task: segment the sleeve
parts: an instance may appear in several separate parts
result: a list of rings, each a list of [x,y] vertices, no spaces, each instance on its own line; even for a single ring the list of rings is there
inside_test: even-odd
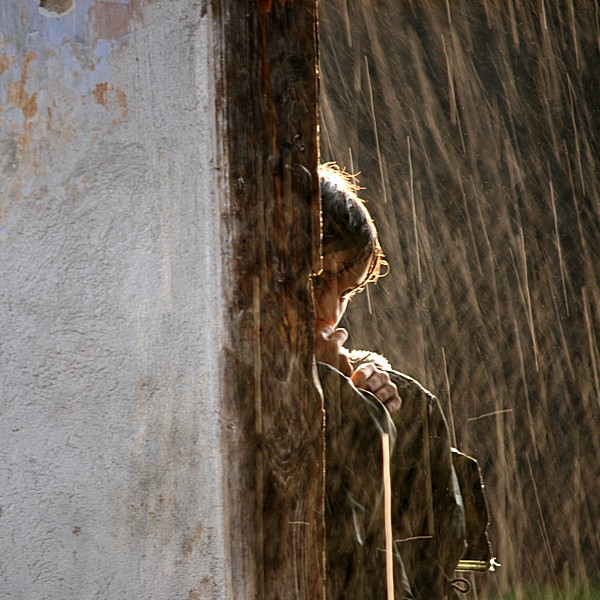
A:
[[[328,600],[383,600],[387,597],[386,586],[385,533],[382,501],[383,487],[382,452],[381,438],[383,433],[388,433],[393,446],[396,439],[396,430],[388,411],[373,395],[357,389],[348,378],[329,365],[318,363],[318,373],[323,392],[326,416],[326,490],[325,520],[326,530],[326,588]],[[396,550],[394,554],[394,578],[395,598],[409,600],[414,599],[408,583],[400,555]]]
[[[393,495],[395,534],[413,592],[418,599],[432,599],[453,595],[452,584],[456,567],[466,548],[466,525],[463,499],[453,464],[449,433],[445,418],[437,399],[415,380],[396,371],[390,371],[391,378],[397,386],[403,401],[401,409],[392,416],[397,430],[398,440],[394,450]]]

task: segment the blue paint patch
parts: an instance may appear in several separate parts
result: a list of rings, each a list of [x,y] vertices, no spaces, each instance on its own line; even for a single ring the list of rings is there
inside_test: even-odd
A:
[[[52,15],[52,13],[42,12],[37,4],[29,3],[29,32],[38,31],[46,42],[59,46],[67,39],[84,41],[90,39],[90,34],[89,21],[87,15],[89,8],[93,4],[93,0],[77,0],[73,9],[62,15]]]

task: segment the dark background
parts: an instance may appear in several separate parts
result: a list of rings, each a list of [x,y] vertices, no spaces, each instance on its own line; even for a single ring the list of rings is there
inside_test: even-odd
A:
[[[387,356],[395,368],[414,376],[440,397],[460,449],[479,459],[487,489],[494,549],[502,566],[496,573],[475,577],[476,593],[490,598],[513,589],[518,597],[552,597],[550,590],[562,590],[565,598],[586,597],[600,579],[600,354],[598,331],[600,320],[599,254],[600,10],[597,2],[516,1],[488,2],[466,1],[332,0],[320,3],[321,160],[333,160],[359,176],[370,209],[376,220],[391,269],[385,279],[355,299],[348,316],[352,347],[375,349]]]

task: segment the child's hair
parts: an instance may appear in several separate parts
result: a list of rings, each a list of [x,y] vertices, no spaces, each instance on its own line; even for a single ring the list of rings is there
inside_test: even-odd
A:
[[[366,261],[370,260],[366,277],[356,291],[362,291],[368,283],[375,282],[382,276],[381,270],[382,266],[387,266],[374,222],[362,199],[355,193],[360,189],[356,182],[356,178],[340,169],[335,163],[325,163],[318,167],[322,209],[322,251],[324,255],[341,251],[350,251],[350,259],[346,267],[351,267]]]

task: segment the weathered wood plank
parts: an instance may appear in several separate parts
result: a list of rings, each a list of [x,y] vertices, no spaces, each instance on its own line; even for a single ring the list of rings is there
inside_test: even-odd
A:
[[[224,273],[229,294],[226,305],[229,332],[225,370],[226,384],[227,443],[232,469],[228,486],[230,502],[233,586],[237,598],[304,598],[312,600],[323,595],[324,568],[322,402],[313,381],[311,302],[307,284],[313,261],[318,252],[317,108],[316,41],[316,8],[314,0],[243,3],[231,0],[220,2],[220,22],[224,38],[223,89],[228,191],[224,210],[225,236],[232,249],[229,272]]]

